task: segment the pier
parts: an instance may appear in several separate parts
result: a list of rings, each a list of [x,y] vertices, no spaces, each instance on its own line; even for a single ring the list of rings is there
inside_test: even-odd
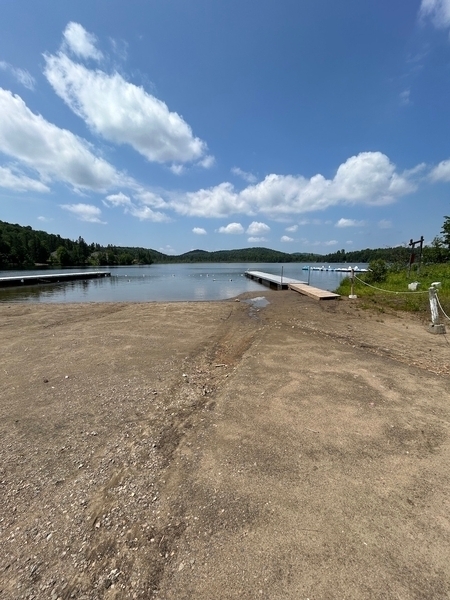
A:
[[[53,273],[45,274],[41,273],[34,275],[4,277],[0,277],[0,287],[18,287],[27,285],[54,284],[77,280],[98,279],[96,278],[110,277],[111,273],[108,271],[87,271],[75,273],[74,272],[64,273]]]
[[[275,275],[263,272],[257,271],[246,271],[245,276],[255,281],[272,289],[281,290],[285,290],[289,289],[290,284],[306,284],[306,282],[287,277]]]

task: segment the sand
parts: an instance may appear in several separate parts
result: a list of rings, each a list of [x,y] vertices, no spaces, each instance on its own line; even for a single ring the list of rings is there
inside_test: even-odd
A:
[[[91,304],[68,305],[1,304],[0,308],[1,354],[0,409],[0,599],[38,598],[119,599],[277,599],[448,598],[450,594],[450,345],[446,335],[428,334],[425,320],[413,315],[366,310],[361,300],[316,301],[291,292],[264,291],[234,300],[212,303]],[[270,302],[265,308],[245,301],[262,295]]]

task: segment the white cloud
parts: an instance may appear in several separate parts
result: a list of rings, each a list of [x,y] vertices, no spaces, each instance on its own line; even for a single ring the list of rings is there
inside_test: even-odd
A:
[[[158,196],[149,191],[145,191],[139,188],[138,193],[134,196],[130,197],[122,192],[108,195],[103,201],[104,205],[110,208],[123,207],[124,213],[132,215],[142,221],[146,220],[154,222],[169,222],[171,219],[165,214],[159,211],[152,210],[165,205],[163,200]]]
[[[164,208],[168,208],[167,204],[161,196],[153,192],[146,190],[142,188],[138,188],[137,192],[133,195],[143,204],[155,208],[160,209]]]
[[[28,71],[20,68],[14,67],[8,63],[4,61],[0,61],[0,69],[8,72],[21,84],[25,87],[30,90],[34,90],[35,86],[35,80]]]
[[[281,238],[281,242],[289,243],[294,241],[294,239],[288,236],[284,235]]]
[[[173,164],[170,166],[170,170],[176,175],[180,175],[184,173],[185,169],[184,165],[177,164]]]
[[[441,162],[431,171],[430,176],[431,180],[435,182],[442,181],[447,182],[445,181],[450,181],[450,159]]]
[[[443,29],[449,27],[450,27],[450,0],[422,0],[420,8],[419,15],[422,19],[430,18],[435,27]]]
[[[109,204],[113,206],[129,206],[131,205],[131,201],[130,197],[121,192],[117,194],[112,194],[107,196],[104,202],[105,206]]]
[[[95,156],[85,142],[67,130],[61,129],[45,120],[42,116],[32,113],[20,97],[0,88],[0,151],[12,157],[33,170],[37,171],[45,184],[51,179],[58,180],[69,184],[78,189],[98,191],[105,191],[118,183],[122,178],[108,162]]]
[[[270,232],[270,228],[267,224],[260,222],[253,221],[249,226],[246,231],[246,233],[252,236],[260,236],[266,234]]]
[[[364,226],[366,222],[362,221],[358,221],[353,219],[348,219],[342,218],[336,222],[335,226],[340,228]]]
[[[400,93],[400,104],[404,106],[406,106],[410,104],[411,103],[410,96],[410,89],[406,89]]]
[[[192,230],[193,233],[197,235],[206,235],[207,233],[205,229],[203,228],[198,227],[194,227]]]
[[[249,172],[247,172],[238,167],[232,167],[231,172],[235,175],[241,177],[241,178],[249,183],[256,183],[257,179],[255,175]]]
[[[378,225],[380,229],[388,229],[392,227],[392,222],[389,220],[383,219],[378,222]]]
[[[68,211],[75,215],[78,219],[82,221],[94,223],[105,224],[105,222],[100,219],[101,211],[98,207],[91,205],[80,203],[78,204],[60,205],[63,209]]]
[[[54,55],[46,54],[44,73],[57,95],[61,97],[74,113],[81,117],[94,132],[117,144],[128,144],[150,161],[182,163],[192,161],[204,161],[203,166],[211,166],[214,159],[205,155],[207,148],[205,142],[194,136],[190,127],[179,114],[170,111],[165,103],[148,93],[142,88],[128,82],[117,72],[109,74],[99,69],[94,70],[72,60],[63,50]],[[85,37],[79,35],[78,41],[71,39],[71,49],[77,48],[79,56],[92,55],[92,48],[87,47]],[[70,24],[73,28],[76,24]]]
[[[65,44],[64,44],[67,49],[76,55],[84,59],[90,59],[101,60],[103,57],[102,53],[96,47],[96,37],[92,34],[88,32],[79,24],[71,21],[67,26],[63,34]]]
[[[50,191],[48,187],[39,181],[31,178],[16,170],[14,171],[8,167],[0,167],[0,187],[10,189],[19,192],[24,192],[28,191],[41,193]]]
[[[148,206],[137,206],[133,204],[129,207],[125,208],[125,212],[128,213],[142,221],[146,220],[154,222],[169,222],[170,218],[165,214],[160,212],[154,211]]]
[[[42,222],[50,222],[54,220],[52,218],[48,218],[43,216],[38,216],[37,219],[38,220]]]
[[[212,167],[215,163],[215,157],[211,155],[207,155],[201,160],[197,163],[200,166],[206,169],[208,169]]]
[[[392,203],[399,197],[415,190],[416,186],[411,173],[399,174],[386,155],[379,152],[364,152],[350,158],[338,168],[335,177],[329,180],[319,173],[309,179],[302,176],[282,175],[271,174],[257,184],[251,185],[239,192],[228,182],[224,182],[214,187],[187,193],[171,200],[171,207],[181,214],[193,216],[210,217],[225,217],[234,214],[244,214],[251,215],[262,213],[275,218],[290,214],[296,214],[325,209],[337,205],[359,205],[378,206]]]
[[[231,223],[226,226],[224,226],[220,227],[218,231],[219,233],[232,234],[243,234],[244,230],[243,226],[239,223]]]
[[[248,242],[251,243],[267,242],[267,239],[263,237],[253,237],[253,236],[248,238]]]
[[[325,247],[326,246],[330,246],[337,245],[339,242],[336,240],[331,240],[324,242]]]
[[[293,226],[286,227],[286,231],[289,232],[293,233],[297,231],[298,229],[298,225],[291,225]]]

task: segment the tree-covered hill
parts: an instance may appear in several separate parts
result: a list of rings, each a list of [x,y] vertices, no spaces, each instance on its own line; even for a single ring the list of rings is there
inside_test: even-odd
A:
[[[0,268],[31,268],[35,266],[95,266],[163,263],[204,262],[256,262],[279,263],[299,262],[310,263],[316,262],[327,263],[367,263],[380,258],[388,263],[407,264],[411,253],[408,247],[400,246],[390,248],[368,249],[346,252],[344,248],[325,255],[310,253],[295,252],[290,254],[262,247],[256,247],[208,252],[200,249],[193,250],[177,256],[165,254],[152,249],[109,245],[105,247],[95,243],[87,244],[81,236],[76,240],[65,239],[60,236],[33,229],[29,226],[23,226],[0,221]],[[436,237],[431,245],[424,247],[423,258],[425,262],[446,262],[450,256],[450,218],[446,217],[442,232],[444,237]]]

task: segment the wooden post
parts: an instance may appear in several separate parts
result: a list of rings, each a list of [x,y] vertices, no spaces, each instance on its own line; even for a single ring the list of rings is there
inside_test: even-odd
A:
[[[351,272],[351,293],[349,296],[350,299],[356,299],[357,297],[358,296],[354,294],[354,270],[352,267]]]
[[[431,318],[432,322],[429,326],[428,331],[435,334],[446,334],[445,325],[440,323],[438,307],[436,293],[436,289],[433,287],[429,287],[429,298],[431,314]]]

